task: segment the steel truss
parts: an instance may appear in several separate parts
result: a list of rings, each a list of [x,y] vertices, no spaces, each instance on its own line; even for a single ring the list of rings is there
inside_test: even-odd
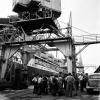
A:
[[[34,19],[30,20],[30,19],[20,21],[12,22],[12,27],[5,28],[5,31],[3,28],[1,38],[3,42],[0,44],[4,45],[2,44],[6,45],[4,44],[8,45],[10,44],[17,45],[15,44],[22,45],[36,44],[40,43],[38,44],[43,44],[47,45],[46,44],[49,40],[49,45],[51,41],[53,43],[52,41],[65,41],[63,40],[67,41],[68,38],[71,39],[71,37],[68,37],[61,33],[59,29],[52,18],[40,18],[37,20],[38,19]],[[34,26],[36,22],[37,24],[38,22],[42,22],[40,23],[36,26]],[[30,28],[27,28],[27,26],[30,26]]]
[[[18,8],[16,9],[17,8],[13,9],[13,10],[18,13],[19,17],[18,16],[19,21],[20,19],[23,20],[28,20],[42,18],[46,18],[50,17],[54,19],[57,19],[60,15],[61,13],[60,12],[56,12],[53,10],[43,6],[41,3],[37,3],[35,4],[31,2],[29,5],[29,8],[25,8],[23,11],[19,6],[19,10]]]
[[[30,17],[27,17],[25,13],[25,16],[26,18],[22,20],[20,20],[14,21],[9,23],[12,25],[5,27],[2,31],[1,29],[0,36],[1,46],[11,47],[15,46],[20,47],[20,49],[27,45],[38,45],[40,49],[40,50],[44,51],[48,51],[47,48],[47,46],[54,46],[55,41],[56,42],[60,43],[58,42],[72,42],[72,38],[70,36],[66,36],[60,32],[59,27],[58,28],[54,21],[52,17],[51,19],[50,15],[48,19],[47,17],[45,18],[39,18],[41,17],[34,19],[30,19]],[[39,23],[37,26],[36,23]],[[30,28],[27,27],[30,26]],[[12,57],[13,59],[13,54]]]
[[[9,20],[10,26],[4,27],[0,32],[0,39],[1,43],[0,44],[4,50],[4,47],[9,48],[15,49],[13,48],[15,47],[19,50],[17,50],[9,57],[8,58],[9,61],[12,61],[18,59],[17,57],[16,59],[14,55],[19,52],[28,52],[30,51],[25,51],[25,47],[28,46],[29,48],[30,44],[32,48],[32,45],[38,45],[39,49],[42,51],[47,51],[47,46],[51,47],[55,45],[54,44],[56,41],[57,43],[62,42],[73,42],[71,36],[68,36],[62,33],[61,34],[59,23],[58,24],[57,19],[60,15],[61,14],[56,12],[56,15],[55,12],[47,8],[40,5],[38,5],[38,10],[31,12],[33,11],[25,11],[18,13],[18,16],[11,16]],[[9,65],[7,66],[6,64],[6,69],[8,69],[8,70],[5,77],[10,73],[8,72],[12,73],[13,64],[12,63],[10,67]],[[70,28],[69,26],[68,30]]]
[[[27,52],[23,50],[25,49],[24,48],[27,44],[28,46],[33,45],[38,45],[38,47],[39,47],[41,51],[45,51],[47,50],[47,46],[54,46],[55,41],[56,42],[60,43],[58,42],[68,42],[72,41],[71,37],[68,37],[61,33],[59,29],[52,18],[51,17],[47,18],[48,17],[44,18],[39,18],[41,17],[35,19],[31,19],[28,17],[26,17],[26,18],[22,20],[20,20],[14,21],[9,23],[12,25],[3,28],[0,32],[0,39],[1,43],[0,44],[4,50],[4,47],[9,48],[18,47],[18,51],[17,49],[9,58],[8,56],[8,61],[12,61],[18,59],[17,57],[16,59],[14,55],[19,52],[21,53],[22,52]],[[10,73],[12,74],[13,62],[10,67],[8,62],[7,68],[6,66],[7,72],[3,72],[7,74],[5,74],[5,79],[7,75],[8,76],[9,72]],[[38,23],[38,25],[35,24]],[[11,78],[10,81],[12,78],[11,76]]]

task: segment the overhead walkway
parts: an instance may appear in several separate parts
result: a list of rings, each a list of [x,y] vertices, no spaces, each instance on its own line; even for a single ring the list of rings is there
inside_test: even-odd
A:
[[[76,36],[72,37],[74,38],[74,45],[84,45],[95,44],[100,43],[100,34],[93,34],[89,35]]]

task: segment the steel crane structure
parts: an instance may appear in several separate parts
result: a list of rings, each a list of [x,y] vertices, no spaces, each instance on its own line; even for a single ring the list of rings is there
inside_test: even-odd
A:
[[[4,25],[4,21],[0,26],[0,44],[1,48],[0,71],[0,78],[1,82],[3,82],[7,81],[7,77],[8,75],[11,76],[9,80],[9,77],[8,80],[15,81],[15,83],[18,82],[19,78],[21,81],[16,85],[21,86],[26,86],[28,85],[24,83],[27,83],[27,66],[28,62],[32,56],[36,51],[37,50],[29,52],[26,48],[28,46],[29,49],[30,45],[37,45],[39,46],[41,51],[43,52],[47,50],[47,47],[45,46],[55,47],[63,53],[65,57],[65,62],[67,69],[67,71],[60,68],[57,68],[57,70],[62,70],[63,74],[64,73],[70,72],[71,73],[76,70],[73,68],[73,64],[75,67],[75,47],[73,43],[74,43],[71,35],[71,25],[69,24],[67,28],[67,34],[63,34],[60,30],[59,24],[57,20],[57,18],[59,18],[61,14],[61,1],[59,0],[13,0],[13,11],[17,13],[19,15],[17,16],[10,16],[10,18],[4,19],[1,19],[1,23],[4,20],[7,22]],[[20,58],[16,58],[15,54],[17,53],[20,52],[20,54],[22,62],[21,62],[23,66],[19,68],[22,68],[21,72],[18,70],[14,71],[14,67],[13,63],[11,64],[8,63],[10,62]],[[20,72],[21,76],[22,77],[18,76],[16,77]],[[15,77],[14,75],[15,72]],[[10,74],[9,72],[10,70]]]

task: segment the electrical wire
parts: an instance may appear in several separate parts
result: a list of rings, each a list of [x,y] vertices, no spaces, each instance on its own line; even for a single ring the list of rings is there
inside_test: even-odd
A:
[[[88,35],[83,35],[80,37],[85,36],[89,36],[89,35],[91,36],[95,35],[97,38],[100,38],[98,35],[100,35],[100,34],[94,34],[84,30],[76,27],[74,26],[70,26],[73,27],[75,29],[76,29],[82,32],[90,34]],[[58,20],[64,24],[68,25],[69,24],[64,22],[60,20]],[[64,29],[68,29],[66,28],[61,28]]]

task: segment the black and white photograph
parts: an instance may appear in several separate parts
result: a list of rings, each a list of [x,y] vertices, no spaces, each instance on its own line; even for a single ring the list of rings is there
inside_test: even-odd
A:
[[[100,100],[100,0],[0,0],[0,100]]]

